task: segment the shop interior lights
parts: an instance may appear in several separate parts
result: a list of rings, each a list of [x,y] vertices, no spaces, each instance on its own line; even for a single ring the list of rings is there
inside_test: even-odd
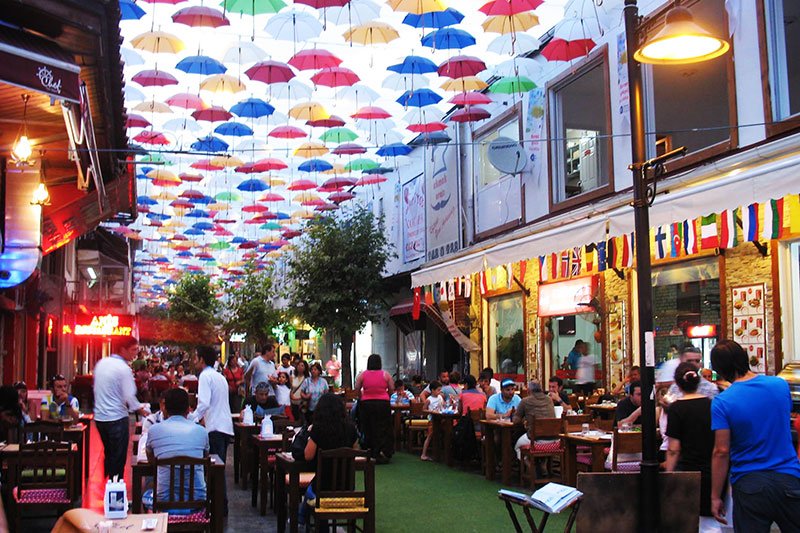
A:
[[[28,136],[27,125],[27,111],[29,95],[23,93],[22,97],[24,104],[23,117],[22,122],[11,152],[12,160],[19,165],[26,165],[32,162],[31,157],[33,153],[33,147]]]

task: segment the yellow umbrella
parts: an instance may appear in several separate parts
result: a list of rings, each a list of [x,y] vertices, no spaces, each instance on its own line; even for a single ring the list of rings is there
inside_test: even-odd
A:
[[[389,4],[392,9],[396,11],[411,13],[419,15],[421,14],[439,11],[445,11],[447,7],[441,0],[389,0]]]
[[[269,176],[263,181],[265,181],[272,187],[278,187],[286,185],[287,181],[283,179],[278,177],[273,176]]]
[[[206,206],[209,211],[214,211],[218,212],[225,211],[229,210],[231,206],[227,203],[213,203]]]
[[[222,156],[216,156],[211,159],[210,163],[214,166],[218,166],[222,167],[231,168],[241,166],[244,164],[243,160],[235,156],[226,155]]]
[[[154,53],[169,53],[174,54],[182,51],[185,47],[183,41],[176,36],[162,31],[150,31],[141,34],[132,39],[131,43],[134,48]]]
[[[333,168],[322,172],[324,174],[339,176],[346,174],[348,174],[343,164],[339,163],[334,163]]]
[[[262,237],[259,239],[259,243],[263,244],[267,244],[278,241],[282,238],[280,235],[273,234],[269,234]]]
[[[487,88],[488,84],[476,76],[467,76],[459,78],[451,79],[446,80],[440,87],[446,91],[460,92],[477,91]]]
[[[267,253],[267,257],[272,258],[277,258],[281,256],[282,254],[283,253],[279,250],[274,250]]]
[[[313,192],[306,191],[293,196],[292,201],[297,203],[310,202],[314,202],[322,200],[319,195]]]
[[[237,78],[231,75],[225,74],[215,74],[204,79],[200,84],[200,89],[209,91],[215,93],[229,93],[234,94],[245,90],[246,86]]]
[[[291,216],[294,219],[309,219],[313,218],[317,216],[317,214],[310,210],[306,209],[301,209],[293,212]]]
[[[294,105],[289,111],[289,116],[296,119],[310,121],[326,119],[330,117],[330,113],[327,112],[321,104],[309,101],[310,102],[305,102]]]
[[[172,109],[166,104],[152,100],[150,101],[145,101],[138,104],[132,109],[135,111],[145,112],[164,113],[173,113]]]
[[[181,217],[186,214],[189,210],[190,209],[182,208],[172,208],[173,211],[175,215]]]
[[[530,12],[522,12],[514,15],[506,16],[493,16],[487,17],[482,26],[486,32],[505,34],[526,31],[539,24],[539,20],[537,16]]]
[[[365,45],[371,45],[383,43],[387,43],[399,38],[399,33],[391,26],[385,23],[372,21],[352,28],[343,34],[346,41],[353,43],[353,42]]]
[[[170,201],[177,199],[176,195],[165,190],[163,190],[158,194],[150,197],[155,200]],[[169,222],[168,220],[165,224]]]
[[[150,171],[145,175],[156,185],[168,187],[177,186],[182,183],[181,179],[171,171],[164,169],[157,168]]]
[[[175,219],[171,219],[169,220],[168,220],[163,223],[163,227],[169,229],[177,229],[181,228],[186,227],[186,224],[179,220]]]
[[[324,144],[317,142],[311,141],[302,144],[294,151],[294,155],[299,157],[306,158],[306,159],[321,156],[326,154],[330,151]]]

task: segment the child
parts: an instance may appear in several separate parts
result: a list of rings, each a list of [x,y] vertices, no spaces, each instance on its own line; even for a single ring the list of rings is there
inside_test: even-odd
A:
[[[393,405],[401,404],[402,405],[407,405],[414,400],[414,395],[409,391],[405,389],[405,384],[401,379],[397,379],[394,384],[395,392],[391,395],[390,399],[390,403]]]
[[[440,382],[436,381],[432,381],[429,385],[430,393],[425,401],[424,408],[425,410],[437,412],[442,410],[444,403],[444,399],[442,395],[442,386]],[[429,415],[429,421],[426,439],[424,443],[421,458],[424,461],[433,461],[433,458],[427,455],[428,448],[432,439],[433,430],[433,426],[431,422],[432,417]]]
[[[163,414],[166,412],[165,407],[165,399],[164,399],[166,391],[163,391],[159,396],[158,401],[151,404],[151,414],[144,418],[142,425],[142,434],[146,434],[153,425],[163,422],[164,418]]]
[[[294,376],[294,367],[290,363],[291,358],[289,354],[286,353],[281,356],[281,366],[277,367],[277,372],[286,373],[288,377]]]
[[[279,371],[277,377],[277,382],[274,386],[275,396],[277,401],[280,406],[284,407],[286,411],[286,415],[290,420],[294,421],[291,408],[290,389],[288,385],[289,374]]]

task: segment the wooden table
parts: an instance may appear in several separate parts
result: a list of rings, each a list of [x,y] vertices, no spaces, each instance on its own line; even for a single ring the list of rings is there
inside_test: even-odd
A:
[[[88,479],[89,475],[89,462],[87,454],[88,450],[89,426],[80,423],[75,425],[65,426],[63,435],[65,440],[76,445],[78,449],[78,455],[76,463],[76,469],[78,473],[76,477],[79,486],[82,487],[83,483],[83,479]]]
[[[601,472],[605,471],[605,456],[604,449],[610,446],[612,434],[607,434],[602,438],[598,436],[586,436],[579,432],[571,432],[562,435],[566,446],[565,453],[565,468],[564,481],[567,485],[576,486],[577,478],[577,446],[584,446],[590,447],[592,455],[591,472]]]
[[[291,533],[298,533],[298,512],[300,501],[299,475],[303,472],[316,472],[316,462],[296,461],[289,453],[283,452],[276,455],[275,511],[277,522],[277,533],[284,533],[286,529],[287,513],[286,495],[287,497],[286,476],[289,475],[288,502],[288,510],[289,528]],[[375,503],[374,460],[356,460],[356,470],[364,470],[364,486],[367,494],[366,505],[370,511],[364,529],[366,531],[375,531]]]
[[[430,411],[423,411],[431,417],[432,427],[432,440],[434,447],[436,460],[449,466],[453,466],[452,449],[452,437],[453,421],[461,416],[457,413],[446,413]]]
[[[543,515],[539,524],[536,524],[531,514],[530,509],[535,509],[540,510],[529,501],[516,498],[509,495],[500,493],[497,497],[504,502],[509,515],[516,532],[521,533],[523,532],[518,519],[514,510],[514,506],[520,506],[523,510],[527,522],[530,528],[532,533],[543,533],[549,517],[551,513],[542,511]],[[576,518],[582,500],[579,497],[576,501],[570,504],[571,510],[567,523],[563,531],[567,533],[571,530]]]
[[[158,513],[156,514],[130,514],[124,519],[109,520],[113,523],[109,533],[119,533],[123,532],[136,533],[142,531],[142,524],[145,519],[157,519],[155,529],[151,530],[154,533],[167,533],[168,521],[168,513]],[[70,524],[74,523],[69,518],[70,512],[59,518],[54,530],[59,530],[63,527],[69,527],[71,531],[76,528],[73,525],[65,526],[64,523]],[[97,514],[96,520],[90,520],[95,522],[91,531],[98,532],[97,523],[107,521],[102,514]]]
[[[488,480],[494,480],[495,476],[495,441],[494,436],[496,431],[499,431],[501,435],[501,455],[502,467],[501,480],[503,484],[508,485],[511,481],[511,465],[514,455],[513,433],[518,430],[522,429],[522,423],[515,423],[505,420],[479,420],[482,426],[486,448],[486,458],[485,463],[486,471],[485,475]]]
[[[606,420],[614,418],[616,412],[617,404],[613,403],[611,404],[601,404],[587,405],[586,408],[590,409],[596,413],[601,418]]]
[[[252,463],[252,444],[250,440],[250,436],[259,433],[260,429],[259,425],[255,424],[245,424],[237,421],[234,425],[234,451],[233,455],[234,471],[234,482],[238,484],[241,480],[241,488],[246,490],[248,485],[248,478],[250,474],[250,467]]]
[[[256,507],[260,487],[260,504],[259,511],[262,516],[266,515],[267,500],[269,488],[269,472],[271,468],[269,461],[270,457],[283,450],[283,435],[274,435],[267,437],[263,437],[259,434],[251,435],[254,450],[253,457],[253,466],[251,506]]]
[[[211,529],[213,533],[223,533],[225,499],[224,493],[225,473],[225,465],[217,455],[210,455],[212,463],[208,478],[207,489],[211,502]],[[154,475],[154,466],[147,461],[139,461],[137,457],[133,457],[131,462],[132,476],[132,499],[131,512],[136,513],[142,513],[142,481],[145,477]]]
[[[393,413],[393,426],[395,446],[396,450],[401,448],[401,442],[403,433],[402,428],[403,417],[411,408],[410,404],[391,404],[391,408]]]
[[[82,414],[79,418],[80,422],[87,426],[87,430],[85,434],[84,451],[84,464],[86,465],[85,472],[86,479],[88,479],[91,462],[90,461],[91,426],[94,419],[94,413],[88,413],[86,414]]]

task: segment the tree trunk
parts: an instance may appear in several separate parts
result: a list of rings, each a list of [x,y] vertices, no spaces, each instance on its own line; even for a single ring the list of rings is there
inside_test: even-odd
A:
[[[352,373],[351,356],[354,333],[351,332],[341,333],[341,347],[342,353],[341,357],[342,369],[342,387],[352,388],[353,380]]]

